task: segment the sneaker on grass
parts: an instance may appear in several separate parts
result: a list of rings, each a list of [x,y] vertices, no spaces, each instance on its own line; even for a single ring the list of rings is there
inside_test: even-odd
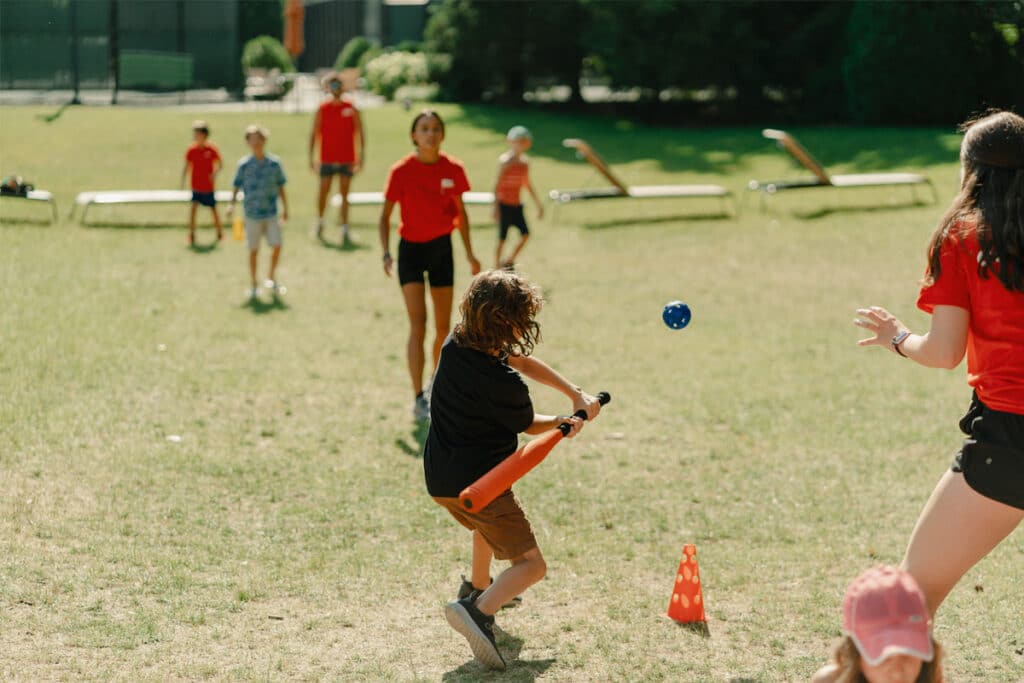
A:
[[[462,583],[457,593],[457,599],[460,600],[472,596],[473,602],[483,591],[475,588],[471,582],[470,583],[463,574],[462,579]],[[519,606],[522,602],[522,596],[515,596],[503,605],[501,609],[513,608]],[[493,583],[493,578],[492,576],[489,583]]]
[[[446,617],[450,625],[467,639],[475,658],[489,668],[502,670],[506,668],[506,664],[497,646],[493,632],[494,624],[494,617],[485,615],[477,609],[470,598],[447,603],[445,610]]]

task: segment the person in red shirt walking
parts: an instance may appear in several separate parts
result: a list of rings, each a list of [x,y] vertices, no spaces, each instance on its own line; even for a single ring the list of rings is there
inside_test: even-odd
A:
[[[392,274],[393,261],[390,249],[391,215],[396,204],[400,204],[400,215],[397,269],[410,324],[407,352],[408,365],[415,397],[413,415],[420,420],[429,419],[429,405],[424,390],[425,345],[427,313],[425,295],[428,281],[433,305],[435,334],[432,357],[436,369],[441,348],[449,332],[453,298],[453,263],[451,233],[458,228],[473,275],[480,271],[480,264],[473,252],[468,219],[461,195],[471,189],[463,167],[459,161],[440,152],[445,130],[440,114],[426,109],[413,119],[411,137],[416,150],[392,166],[387,179],[379,228],[384,272],[389,278]]]
[[[340,74],[332,72],[322,79],[331,98],[321,104],[315,116],[309,142],[309,167],[319,175],[318,216],[315,228],[317,237],[322,239],[323,229],[323,218],[333,178],[337,176],[342,201],[339,220],[340,228],[340,238],[343,244],[350,242],[348,219],[349,215],[349,190],[352,177],[361,170],[365,162],[365,134],[357,108],[343,96],[344,89]],[[320,142],[319,164],[314,161],[314,151],[318,138]],[[355,153],[358,139],[359,153]]]
[[[517,125],[509,130],[507,136],[509,150],[499,157],[499,167],[495,190],[495,203],[493,217],[499,226],[499,237],[496,252],[496,268],[512,267],[529,238],[529,229],[525,218],[521,196],[521,189],[526,188],[536,205],[538,219],[543,218],[543,206],[529,179],[529,163],[526,153],[532,145],[532,135],[526,127]],[[520,232],[520,239],[507,258],[503,257],[504,246],[510,227],[516,227]]]
[[[1024,118],[1008,112],[998,112],[967,123],[961,149],[962,187],[929,242],[927,274],[916,305],[933,316],[929,333],[917,335],[882,307],[860,308],[855,323],[872,335],[858,343],[863,346],[877,345],[927,367],[954,368],[967,356],[967,381],[974,391],[970,406],[958,425],[967,436],[948,471],[942,476],[915,525],[902,565],[920,583],[932,615],[961,577],[1015,529],[1024,517]]]
[[[211,209],[217,233],[217,241],[223,240],[223,232],[216,206],[215,191],[215,179],[222,166],[221,156],[217,147],[209,141],[209,127],[205,121],[198,120],[193,122],[192,127],[194,141],[187,150],[181,180],[182,188],[186,177],[191,167],[191,185],[192,195],[190,208],[188,244],[194,245],[196,212],[199,205],[207,206]]]

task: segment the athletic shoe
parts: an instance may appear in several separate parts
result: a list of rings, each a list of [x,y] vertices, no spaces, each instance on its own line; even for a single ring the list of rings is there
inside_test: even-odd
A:
[[[342,244],[346,245],[351,243],[351,238],[349,229],[348,225],[343,225],[340,229],[340,239]]]
[[[450,625],[467,639],[475,658],[489,668],[503,670],[507,667],[497,646],[493,632],[494,624],[494,617],[485,615],[477,609],[471,600],[467,598],[462,600],[454,601],[447,604],[445,609],[446,617]]]
[[[246,294],[249,300],[253,300],[257,299],[259,294],[259,290],[257,287],[253,287],[246,290]]]
[[[476,589],[470,581],[469,582],[463,574],[462,579],[462,583],[457,593],[457,599],[461,600],[470,597],[475,602],[476,599],[483,591]],[[522,602],[522,596],[515,596],[501,607],[504,609],[513,608],[519,606]],[[493,576],[490,581],[493,585]]]
[[[413,416],[419,421],[428,421],[430,418],[430,408],[428,400],[423,393],[416,397],[413,409]]]
[[[276,294],[283,288],[277,281],[271,279],[267,279],[264,283],[264,288],[265,288]]]

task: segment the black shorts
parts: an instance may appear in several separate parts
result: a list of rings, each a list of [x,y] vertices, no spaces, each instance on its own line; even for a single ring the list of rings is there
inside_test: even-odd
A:
[[[521,234],[525,236],[529,234],[529,230],[525,218],[523,205],[507,205],[499,202],[499,239],[503,241],[506,239],[510,227],[514,227],[518,228]]]
[[[452,287],[454,280],[454,269],[450,234],[427,242],[422,243],[399,240],[397,266],[400,284],[415,283],[425,283],[424,274],[425,272],[432,287]]]
[[[202,192],[193,190],[191,201],[207,207],[214,208],[216,205],[215,192]]]
[[[960,422],[960,428],[968,437],[954,458],[951,468],[954,472],[962,472],[968,485],[977,492],[989,498],[1019,509],[1024,509],[1024,415],[993,410],[980,401],[975,393],[968,410]]]
[[[329,178],[335,175],[340,175],[348,177],[353,177],[352,164],[332,163],[321,163],[319,169],[320,178]]]

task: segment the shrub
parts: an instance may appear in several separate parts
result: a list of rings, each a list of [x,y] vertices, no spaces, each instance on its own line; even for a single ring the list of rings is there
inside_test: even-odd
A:
[[[354,68],[360,66],[363,56],[369,51],[378,46],[373,42],[362,36],[356,36],[348,41],[342,48],[337,57],[333,68],[338,71],[349,68]]]
[[[278,69],[282,72],[293,72],[295,69],[289,54],[281,42],[272,36],[262,35],[247,41],[243,49],[241,61],[243,72],[252,69]]]
[[[370,90],[388,99],[393,99],[396,91],[403,86],[428,84],[427,56],[422,53],[414,53],[395,51],[383,54],[366,63],[364,71],[364,77]]]

